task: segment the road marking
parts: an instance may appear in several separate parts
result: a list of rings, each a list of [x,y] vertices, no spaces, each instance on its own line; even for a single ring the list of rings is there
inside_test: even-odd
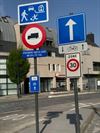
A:
[[[53,95],[49,95],[48,98],[52,98],[59,97],[68,96],[72,96],[74,94],[51,94]]]
[[[3,121],[8,120],[16,121],[21,120],[28,117],[34,117],[34,114],[11,114],[13,115],[9,115],[1,117],[0,116],[0,120],[5,120]]]
[[[62,97],[69,96],[73,96],[74,94],[75,93],[70,94],[66,92],[67,93],[61,93],[63,94],[56,92],[52,92],[54,93],[49,93],[51,94],[47,97],[49,98]],[[98,94],[95,92],[82,92],[78,93],[78,95],[93,94]]]
[[[31,122],[30,120],[27,124],[27,122],[23,124],[20,124],[18,127],[14,127],[12,130],[13,133],[18,132],[19,129],[19,131],[25,129],[27,127],[32,126],[30,125],[35,125],[36,123],[35,119],[34,121],[33,119]],[[42,117],[39,119],[39,123],[40,122],[47,120],[46,118]]]
[[[16,111],[12,111],[0,113],[0,115],[13,113],[15,112],[19,112],[23,110],[14,110]]]
[[[18,115],[19,114],[12,114],[14,115],[9,115],[2,117],[0,117],[1,120],[8,120],[12,119]]]
[[[79,109],[83,108],[91,106],[89,107],[94,106],[95,106],[100,104],[100,102],[98,103],[87,103],[89,104],[83,103],[79,103]],[[74,108],[73,108],[68,111],[74,111],[76,109]],[[75,107],[75,104],[73,104],[71,105]]]

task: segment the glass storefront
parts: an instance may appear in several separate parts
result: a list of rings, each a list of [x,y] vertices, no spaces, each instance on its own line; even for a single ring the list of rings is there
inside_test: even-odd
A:
[[[13,94],[17,94],[17,89],[16,91],[17,85],[16,84],[12,83],[8,77],[7,73],[6,60],[7,59],[0,59],[0,95],[4,95]]]

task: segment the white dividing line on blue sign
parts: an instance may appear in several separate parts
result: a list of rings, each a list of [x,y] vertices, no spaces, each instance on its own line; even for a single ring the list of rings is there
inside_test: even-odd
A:
[[[34,23],[38,23],[47,22],[49,20],[48,9],[48,1],[43,1],[41,2],[30,3],[26,4],[18,5],[18,24],[21,25],[25,25]]]

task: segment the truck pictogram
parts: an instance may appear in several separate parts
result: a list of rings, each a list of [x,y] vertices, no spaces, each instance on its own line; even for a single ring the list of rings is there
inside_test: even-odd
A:
[[[36,38],[36,40],[39,36],[39,34],[37,33],[33,33],[27,37],[29,38],[27,39],[32,39]]]

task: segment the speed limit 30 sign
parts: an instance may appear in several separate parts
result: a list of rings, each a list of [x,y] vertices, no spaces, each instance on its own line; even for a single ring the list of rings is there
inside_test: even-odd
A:
[[[79,77],[81,74],[81,68],[80,57],[80,53],[69,53],[71,54],[67,54],[66,57],[66,67],[67,73],[67,77]]]

